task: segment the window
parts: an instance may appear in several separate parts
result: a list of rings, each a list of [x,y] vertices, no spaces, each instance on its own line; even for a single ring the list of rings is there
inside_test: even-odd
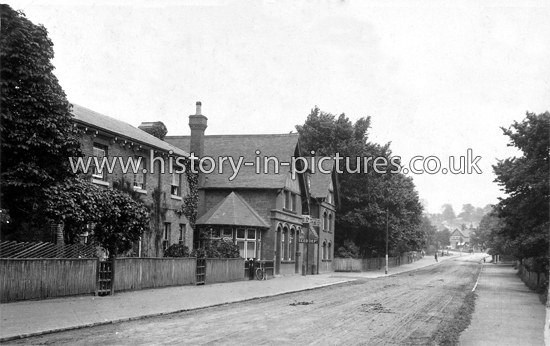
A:
[[[170,244],[171,228],[171,223],[166,223],[164,224],[163,241],[162,245],[163,247],[163,251],[164,251],[168,248]]]
[[[174,172],[172,174],[171,193],[171,195],[177,196],[181,196],[181,180],[182,174],[180,173],[176,173],[174,168]]]
[[[145,184],[146,180],[146,173],[144,173],[144,167],[146,167],[146,162],[144,157],[136,156],[135,158],[136,162],[139,162],[139,167],[136,173],[133,174],[133,183],[134,189],[145,190],[146,186]]]
[[[327,214],[325,211],[323,214],[323,231],[328,231],[328,227]]]
[[[257,246],[257,240],[259,243],[260,237],[260,231],[255,229],[250,229],[239,228],[237,231],[237,244],[239,248],[240,257],[245,258],[259,258],[259,249]]]
[[[107,149],[105,146],[98,144],[94,143],[93,146],[93,156],[97,158],[97,162],[101,165],[102,161],[107,157]],[[92,173],[93,178],[101,180],[106,180],[105,168],[99,170],[99,167],[95,166],[95,159],[94,162],[94,166],[93,175]]]
[[[329,214],[328,219],[328,232],[332,232],[333,230],[333,225],[332,214]]]
[[[288,230],[285,228],[283,231],[282,242],[283,250],[282,255],[283,255],[282,259],[284,260],[288,260],[289,258],[289,254],[288,256],[289,250],[289,237]]]
[[[289,191],[285,191],[285,198],[284,209],[290,210],[292,211],[296,211],[296,194]]]
[[[233,237],[233,233],[231,228],[224,228],[223,231],[223,237],[227,237],[231,238]]]
[[[327,255],[327,245],[326,241],[327,240],[323,241],[322,250],[322,260],[325,260]]]
[[[293,228],[290,233],[289,242],[289,251],[290,253],[289,260],[294,261],[295,259],[295,231]]]
[[[290,194],[292,194],[288,191],[285,191],[285,201],[284,208],[290,210],[291,208]]]
[[[332,254],[332,243],[330,242],[328,243],[327,256],[327,260],[331,260]]]
[[[180,224],[179,227],[179,244],[183,244],[185,243],[186,229],[186,224]]]
[[[284,258],[285,249],[285,245],[286,239],[285,241],[286,233],[286,229],[281,232],[281,241],[279,245],[280,245],[280,249],[279,249],[281,256],[281,260],[284,260],[285,256]]]
[[[214,227],[213,229],[212,227],[211,238],[219,239],[221,236],[221,229],[217,227]]]

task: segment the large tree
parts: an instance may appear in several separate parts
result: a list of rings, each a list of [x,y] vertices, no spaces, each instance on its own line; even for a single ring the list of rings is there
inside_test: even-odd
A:
[[[149,213],[142,203],[133,199],[125,192],[115,189],[103,189],[91,183],[89,179],[72,171],[68,158],[82,155],[78,138],[79,132],[72,123],[71,106],[52,71],[53,46],[43,25],[36,25],[26,19],[23,13],[15,11],[6,5],[0,5],[1,15],[0,57],[2,62],[1,69],[1,164],[0,168],[2,225],[2,237],[22,241],[46,241],[50,223],[65,224],[65,242],[75,242],[86,225],[94,224],[93,240],[114,256],[128,250],[149,225]]]
[[[496,177],[495,181],[501,186],[507,197],[501,199],[495,207],[495,213],[504,223],[498,234],[501,238],[505,238],[514,250],[514,254],[519,258],[535,257],[547,262],[548,258],[549,244],[548,240],[550,191],[549,178],[550,165],[549,161],[550,143],[550,113],[546,112],[542,114],[527,113],[525,119],[521,122],[514,122],[510,128],[502,128],[505,135],[509,137],[510,141],[508,145],[516,148],[521,152],[521,156],[500,160],[493,168]]]
[[[54,55],[52,43],[45,28],[26,19],[23,13],[15,11],[7,5],[0,5],[1,19],[0,51],[1,67],[1,154],[0,176],[1,186],[1,207],[4,213],[9,214],[11,223],[2,225],[4,235],[24,226],[39,225],[45,222],[37,212],[41,204],[49,198],[44,192],[49,187],[74,175],[69,168],[68,156],[81,156],[80,146],[77,138],[78,131],[71,122],[71,105],[53,72],[54,68],[51,61]]]
[[[444,220],[448,221],[452,221],[456,219],[456,215],[454,211],[453,206],[450,204],[445,204],[441,206],[442,212],[442,216]]]
[[[400,252],[418,248],[425,242],[425,236],[420,227],[422,210],[412,179],[399,173],[389,173],[397,168],[391,165],[392,153],[388,144],[384,145],[368,142],[368,130],[370,126],[370,118],[361,118],[353,124],[343,113],[338,116],[322,111],[316,106],[308,116],[304,124],[296,126],[300,136],[300,142],[306,154],[315,151],[315,155],[332,156],[338,153],[340,157],[348,158],[348,162],[341,160],[338,168],[342,172],[339,176],[340,184],[341,205],[336,217],[336,232],[335,237],[336,249],[344,248],[352,242],[358,246],[363,256],[368,256],[374,252],[383,253],[385,249],[386,225],[389,229],[390,249],[394,252]],[[373,160],[378,157],[385,158],[386,164],[377,165],[379,171],[387,170],[385,174],[374,171]],[[365,163],[366,157],[373,159]],[[360,157],[359,164],[355,159]]]
[[[483,249],[490,248],[497,253],[505,253],[505,244],[501,243],[499,238],[492,236],[498,234],[502,226],[502,221],[495,215],[491,213],[483,216],[477,229],[471,234],[470,241],[473,245]]]
[[[462,220],[466,222],[470,222],[473,221],[475,210],[476,210],[474,206],[468,203],[469,204],[464,204],[462,207],[462,212],[457,216],[463,219]]]

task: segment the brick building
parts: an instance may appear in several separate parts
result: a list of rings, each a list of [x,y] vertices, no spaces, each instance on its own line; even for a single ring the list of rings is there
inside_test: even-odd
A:
[[[319,220],[318,225],[314,228],[318,234],[319,241],[319,245],[315,254],[317,257],[315,263],[318,263],[318,272],[332,271],[332,261],[334,253],[334,244],[335,222],[336,210],[339,204],[339,194],[337,174],[335,170],[335,160],[330,158],[316,157],[316,163],[321,160],[323,169],[332,173],[326,174],[317,171],[308,173],[308,188],[310,192],[311,203],[310,204],[311,216],[315,219]]]
[[[189,154],[184,150],[179,149],[141,130],[121,121],[74,104],[73,111],[75,125],[84,130],[80,140],[85,159],[89,157],[106,158],[109,163],[116,162],[111,169],[105,166],[101,170],[92,162],[89,171],[93,183],[106,188],[112,188],[114,183],[125,182],[139,194],[144,203],[151,211],[151,226],[149,231],[142,235],[140,242],[136,244],[132,250],[134,256],[147,257],[160,257],[168,246],[179,243],[186,245],[191,249],[193,244],[193,232],[188,219],[182,212],[185,198],[191,193],[187,173],[177,173],[182,169],[174,163],[189,160]],[[123,169],[128,163],[128,159],[132,159],[137,164],[140,157],[139,168],[136,173],[129,164],[127,169]]]
[[[190,152],[201,158],[207,172],[199,172],[199,198],[197,227],[213,238],[231,238],[239,247],[242,257],[275,261],[275,274],[289,274],[300,273],[303,264],[310,273],[318,270],[320,261],[326,261],[322,271],[331,269],[329,262],[333,256],[335,202],[334,196],[337,192],[336,176],[331,168],[331,174],[312,174],[308,172],[292,174],[290,168],[293,157],[302,157],[298,134],[246,135],[205,135],[208,120],[201,112],[201,103],[197,102],[196,114],[189,115],[190,136],[168,136],[164,140],[179,148]],[[304,223],[304,215],[311,215],[315,218],[326,215],[325,227],[320,232]],[[303,162],[297,160],[297,169],[302,170]],[[315,196],[310,196],[310,191],[315,186]],[[323,258],[318,257],[322,252]]]

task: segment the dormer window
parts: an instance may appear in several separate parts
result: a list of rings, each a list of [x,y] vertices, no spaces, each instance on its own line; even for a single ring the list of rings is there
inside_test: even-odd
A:
[[[296,211],[296,194],[291,192],[292,191],[284,191],[285,196],[284,205],[284,209],[291,211]]]
[[[334,199],[333,192],[331,191],[329,191],[327,198],[327,202],[330,204],[334,204]]]

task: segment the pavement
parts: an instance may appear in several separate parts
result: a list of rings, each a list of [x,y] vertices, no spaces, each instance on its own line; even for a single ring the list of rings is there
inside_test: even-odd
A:
[[[475,291],[477,295],[475,307],[470,326],[460,335],[459,344],[463,346],[522,345],[544,345],[544,327],[546,310],[544,305],[539,301],[538,295],[534,293],[516,276],[517,271],[511,264],[500,264],[484,263]]]
[[[198,309],[319,288],[360,279],[376,278],[386,276],[384,268],[380,270],[363,272],[335,272],[305,276],[297,275],[283,276],[265,281],[244,281],[196,286],[181,286],[121,292],[116,292],[114,296],[97,297],[93,296],[80,296],[8,303],[0,305],[0,342],[4,341],[62,331],[99,325],[126,321]],[[452,256],[439,257],[439,262],[435,262],[434,258],[429,256],[410,264],[389,268],[388,276],[411,271],[437,264],[447,260],[460,257],[456,254]],[[479,290],[487,284],[480,281]],[[544,322],[544,316],[540,318],[538,313],[536,319]],[[539,302],[535,307],[545,309]],[[537,299],[536,295],[531,293],[531,298]],[[512,289],[519,290],[516,284]],[[508,285],[503,289],[508,292]]]

